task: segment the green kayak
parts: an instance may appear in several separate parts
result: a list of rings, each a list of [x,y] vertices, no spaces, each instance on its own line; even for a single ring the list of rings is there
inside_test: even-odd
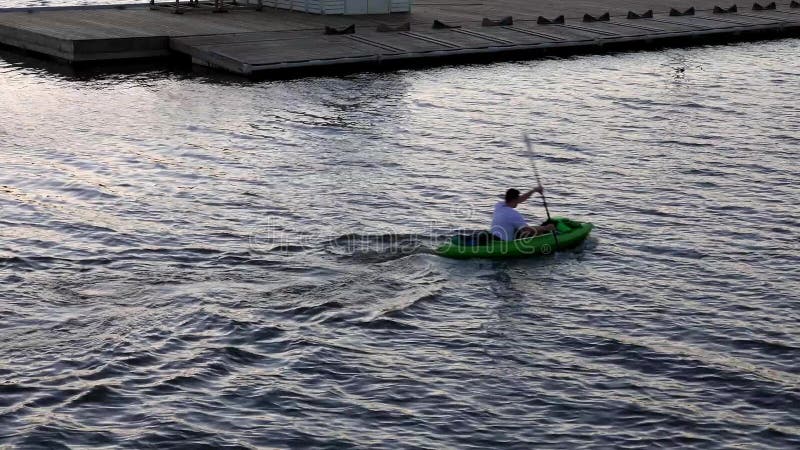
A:
[[[576,247],[586,239],[593,227],[592,223],[584,222],[579,222],[564,218],[556,217],[551,220],[556,226],[556,236],[551,233],[544,234],[536,237],[507,241],[492,238],[487,231],[478,234],[454,236],[451,240],[436,249],[436,253],[445,257],[461,259],[472,258],[487,258],[498,259],[528,257],[538,255],[549,254],[556,250],[562,250]]]

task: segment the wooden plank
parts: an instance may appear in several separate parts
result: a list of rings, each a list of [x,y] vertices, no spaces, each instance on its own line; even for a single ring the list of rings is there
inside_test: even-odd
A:
[[[628,27],[650,32],[653,33],[669,33],[674,31],[666,29],[658,27],[653,23],[646,25],[637,21],[637,20],[620,19],[610,22],[618,26]]]
[[[526,23],[520,22],[515,23],[514,27],[508,27],[517,33],[521,32],[517,30],[528,30],[538,34],[550,36],[566,42],[589,41],[596,39],[600,35],[589,32],[565,27],[558,25],[548,25],[540,26],[531,22]]]
[[[458,33],[452,30],[427,30],[425,31],[414,31],[415,36],[416,35],[426,36],[452,44],[458,48],[470,49],[479,48],[484,48],[496,46],[497,42],[486,38],[474,35],[470,35],[462,33]]]
[[[220,45],[207,48],[207,52],[234,59],[243,63],[254,65],[272,64],[284,62],[290,62],[371,56],[381,53],[380,49],[367,44],[351,40],[344,36],[331,36],[312,39],[300,39],[289,41],[265,41],[242,44]]]
[[[717,22],[728,23],[738,26],[767,25],[771,22],[745,17],[747,16],[740,16],[737,14],[723,14],[699,13],[694,17],[701,19],[709,20]]]

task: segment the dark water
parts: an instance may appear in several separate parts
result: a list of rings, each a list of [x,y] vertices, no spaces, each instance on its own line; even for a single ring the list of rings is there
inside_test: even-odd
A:
[[[0,62],[0,444],[0,448],[529,448],[798,448],[800,444],[800,188],[798,182],[800,40],[264,83],[243,83],[168,72],[82,77],[63,77],[4,53]],[[429,251],[454,228],[485,228],[496,196],[509,186],[528,188],[535,184],[521,133],[533,133],[552,212],[596,223],[594,234],[582,248],[547,258],[502,262],[445,260]],[[534,200],[520,209],[533,220],[543,218],[542,207]]]

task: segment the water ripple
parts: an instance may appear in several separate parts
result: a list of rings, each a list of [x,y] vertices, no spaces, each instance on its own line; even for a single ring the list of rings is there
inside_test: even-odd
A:
[[[800,134],[794,85],[800,40],[737,45],[257,83],[162,71],[131,75],[71,76],[2,52],[0,59],[0,133],[6,146],[0,157],[0,414],[0,446],[15,448],[597,448],[797,448],[800,444],[800,288],[796,150]],[[493,205],[507,187],[531,187],[535,182],[521,133],[530,132],[552,212],[594,222],[595,233],[581,248],[543,259],[508,261],[445,261],[430,250],[456,230],[484,230]],[[536,201],[520,207],[531,219],[545,215]]]

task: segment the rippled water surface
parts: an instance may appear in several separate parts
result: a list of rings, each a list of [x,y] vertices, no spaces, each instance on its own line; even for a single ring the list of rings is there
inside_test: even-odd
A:
[[[0,415],[0,447],[371,448],[797,448],[800,444],[800,216],[798,179],[800,40],[739,45],[257,83],[154,70],[130,75],[64,76],[9,53],[0,54]],[[532,188],[534,181],[521,133],[532,133],[552,213],[594,222],[596,229],[582,248],[545,258],[502,262],[446,260],[429,250],[455,228],[480,229],[488,225],[492,206],[507,187]],[[533,222],[545,214],[537,200],[520,207]]]

